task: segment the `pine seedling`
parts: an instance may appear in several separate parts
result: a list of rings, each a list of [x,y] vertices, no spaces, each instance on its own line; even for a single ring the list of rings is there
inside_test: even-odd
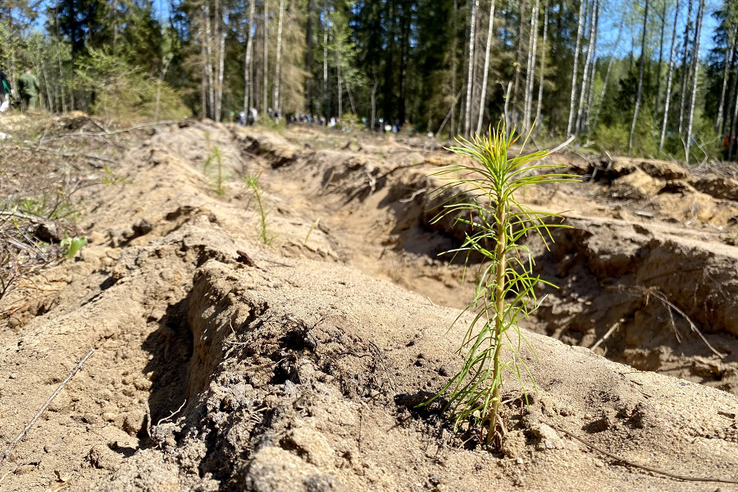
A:
[[[517,139],[514,129],[508,134],[503,123],[494,130],[491,126],[487,135],[475,135],[471,139],[457,138],[458,145],[449,149],[465,159],[435,172],[449,181],[436,192],[438,197],[453,191],[453,197],[445,202],[433,221],[437,222],[447,216],[456,217],[454,224],[465,224],[468,231],[461,247],[445,253],[466,254],[465,271],[469,264],[470,255],[483,258],[476,276],[475,294],[466,311],[473,314],[457,352],[463,356],[463,366],[447,383],[434,399],[444,395],[456,429],[464,423],[480,428],[480,441],[486,432],[486,443],[501,443],[505,429],[500,417],[504,374],[509,370],[521,384],[524,399],[527,403],[527,380],[535,387],[535,381],[520,352],[524,343],[535,353],[519,328],[519,321],[529,316],[537,308],[536,286],[540,283],[554,286],[533,273],[534,258],[523,240],[532,233],[538,235],[547,247],[552,238],[550,228],[564,226],[551,220],[560,216],[553,213],[532,210],[517,200],[516,193],[531,186],[578,180],[576,176],[554,172],[563,166],[541,161],[565,145],[551,151],[540,151],[524,154],[525,141],[515,157],[507,156]],[[502,353],[508,349],[511,353],[503,359]]]
[[[261,195],[259,184],[259,174],[252,174],[244,177],[244,180],[248,187],[251,188],[254,193],[260,218],[260,237],[264,245],[270,245],[274,239],[273,235],[269,234],[267,227],[267,211],[265,210]]]

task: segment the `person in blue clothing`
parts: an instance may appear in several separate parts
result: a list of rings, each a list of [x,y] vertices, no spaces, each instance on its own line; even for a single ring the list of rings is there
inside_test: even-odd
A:
[[[6,112],[10,105],[10,97],[14,94],[9,80],[6,76],[4,72],[0,68],[0,113]]]

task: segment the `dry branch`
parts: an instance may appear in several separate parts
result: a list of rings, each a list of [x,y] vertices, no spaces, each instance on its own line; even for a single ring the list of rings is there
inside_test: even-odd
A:
[[[0,458],[0,464],[4,462],[10,455],[13,450],[17,445],[21,441],[51,403],[75,375],[82,369],[83,365],[95,351],[93,347],[85,356],[70,372],[66,378],[46,401],[37,413],[14,440],[10,442],[6,450]]]
[[[588,447],[608,457],[613,459],[617,462],[636,468],[679,480],[694,482],[711,482],[731,484],[738,484],[738,480],[731,480],[720,478],[709,478],[697,477],[675,474],[661,469],[639,464],[609,452],[591,443],[575,434],[564,429],[552,423],[547,423],[551,427],[578,441]]]

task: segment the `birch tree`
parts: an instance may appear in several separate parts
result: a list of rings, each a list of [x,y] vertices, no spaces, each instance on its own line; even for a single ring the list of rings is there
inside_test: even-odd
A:
[[[717,132],[722,132],[724,107],[724,104],[729,75],[731,67],[731,61],[733,58],[733,54],[735,47],[735,33],[732,28],[730,30],[728,48],[726,48],[726,52],[724,64],[723,77],[721,92],[719,103],[718,114],[715,127]]]
[[[474,50],[476,42],[475,28],[477,11],[479,6],[479,0],[470,0],[472,3],[470,26],[468,65],[467,88],[465,115],[464,132],[466,136],[470,136],[471,126],[472,89],[474,72]]]
[[[643,88],[643,79],[646,56],[647,18],[648,20],[649,0],[645,0],[645,4],[643,20],[641,50],[638,86],[636,99],[633,118],[629,139],[628,152],[632,154],[633,140],[636,126],[642,98]]]
[[[587,50],[587,56],[585,60],[582,78],[582,83],[579,100],[576,123],[574,129],[575,134],[581,132],[581,127],[585,104],[585,98],[588,93],[587,89],[589,80],[589,74],[590,64],[593,62],[592,58],[594,47],[595,33],[594,35],[595,17],[597,5],[597,0],[592,0],[591,7],[589,33],[589,44]]]
[[[487,88],[490,54],[490,50],[492,42],[493,27],[495,10],[495,0],[491,0],[490,4],[490,8],[487,38],[486,44],[485,59],[481,92],[479,112],[476,132],[481,134],[484,111],[486,104],[486,92]],[[452,91],[456,88],[453,86]]]
[[[531,25],[529,37],[529,47],[528,62],[526,74],[526,87],[524,103],[524,118],[523,127],[525,132],[530,131],[530,120],[532,108],[532,103],[535,74],[535,70],[537,43],[539,0],[535,0],[531,18]]]
[[[281,112],[280,95],[281,73],[280,75],[281,67],[282,43],[283,14],[284,12],[284,0],[279,0],[279,6],[278,23],[276,52],[275,71],[274,83],[273,103],[275,111]]]
[[[255,0],[249,0],[249,12],[247,36],[247,42],[245,54],[244,75],[244,102],[243,109],[244,113],[249,114],[251,108],[253,103],[253,96],[252,77],[253,71],[252,69],[254,28]]]
[[[688,51],[689,41],[690,26],[693,4],[693,0],[689,0],[688,7],[688,12],[685,27],[683,47],[682,74],[680,96],[680,104],[678,124],[678,130],[679,134],[682,134],[683,128],[684,114],[686,103],[687,82],[690,76],[690,69],[687,62],[688,60],[689,49]]]
[[[677,0],[676,2],[673,26],[667,78],[667,82],[663,115],[661,133],[659,143],[659,151],[662,151],[667,127],[671,94],[672,82],[674,67],[675,45],[677,33],[677,25],[680,7],[680,0]]]
[[[545,0],[544,5],[544,22],[542,42],[541,64],[540,67],[539,82],[536,114],[535,119],[540,127],[544,83],[546,64],[546,56],[548,48],[547,44],[548,24],[549,23],[548,0]]]
[[[577,91],[577,85],[578,63],[584,20],[584,14],[585,0],[580,0],[579,8],[578,21],[577,36],[574,57],[574,63],[572,73],[572,77],[570,101],[569,113],[567,127],[566,131],[567,135],[572,135],[573,131],[575,104],[575,102]]]
[[[263,23],[263,99],[262,106],[264,114],[268,112],[268,65],[269,67],[268,58],[268,46],[269,42],[268,33],[268,1],[264,0],[263,15],[264,22]]]
[[[693,47],[693,52],[692,57],[693,61],[692,74],[693,72],[692,85],[690,93],[690,104],[688,116],[685,151],[685,160],[688,165],[690,161],[690,150],[691,146],[695,104],[697,96],[698,75],[699,67],[699,50],[705,4],[704,0],[700,0],[697,15],[697,22]]]

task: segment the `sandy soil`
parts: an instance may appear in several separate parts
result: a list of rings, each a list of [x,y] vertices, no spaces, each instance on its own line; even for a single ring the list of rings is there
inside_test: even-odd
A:
[[[24,308],[0,319],[0,438],[10,444],[84,355],[96,350],[0,466],[0,489],[11,491],[56,490],[247,490],[252,491],[423,490],[452,491],[523,488],[531,490],[738,490],[738,250],[735,246],[738,211],[738,181],[719,169],[687,170],[673,163],[563,155],[556,158],[586,179],[584,183],[542,189],[523,198],[530,204],[566,213],[573,228],[559,230],[550,252],[531,242],[542,275],[562,286],[550,293],[525,333],[536,353],[523,352],[536,382],[530,406],[520,404],[521,384],[511,379],[506,386],[505,420],[509,433],[502,449],[488,450],[471,434],[455,433],[437,407],[417,411],[412,403],[441,387],[461,362],[455,352],[464,322],[447,331],[469,297],[471,286],[461,283],[463,265],[448,266],[436,255],[459,242],[449,223],[432,226],[431,171],[452,158],[431,141],[353,137],[294,127],[282,135],[209,123],[186,122],[103,138],[92,151],[115,162],[105,170],[83,158],[76,169],[91,184],[78,192],[79,228],[90,240],[78,259],[46,269],[35,281],[45,292],[18,289],[0,300],[3,313],[23,299]],[[259,173],[270,244],[262,243],[256,198],[240,178]],[[213,150],[216,146],[222,155],[221,186]],[[47,140],[69,131],[57,123]],[[45,165],[62,169],[70,163],[60,158]]]

